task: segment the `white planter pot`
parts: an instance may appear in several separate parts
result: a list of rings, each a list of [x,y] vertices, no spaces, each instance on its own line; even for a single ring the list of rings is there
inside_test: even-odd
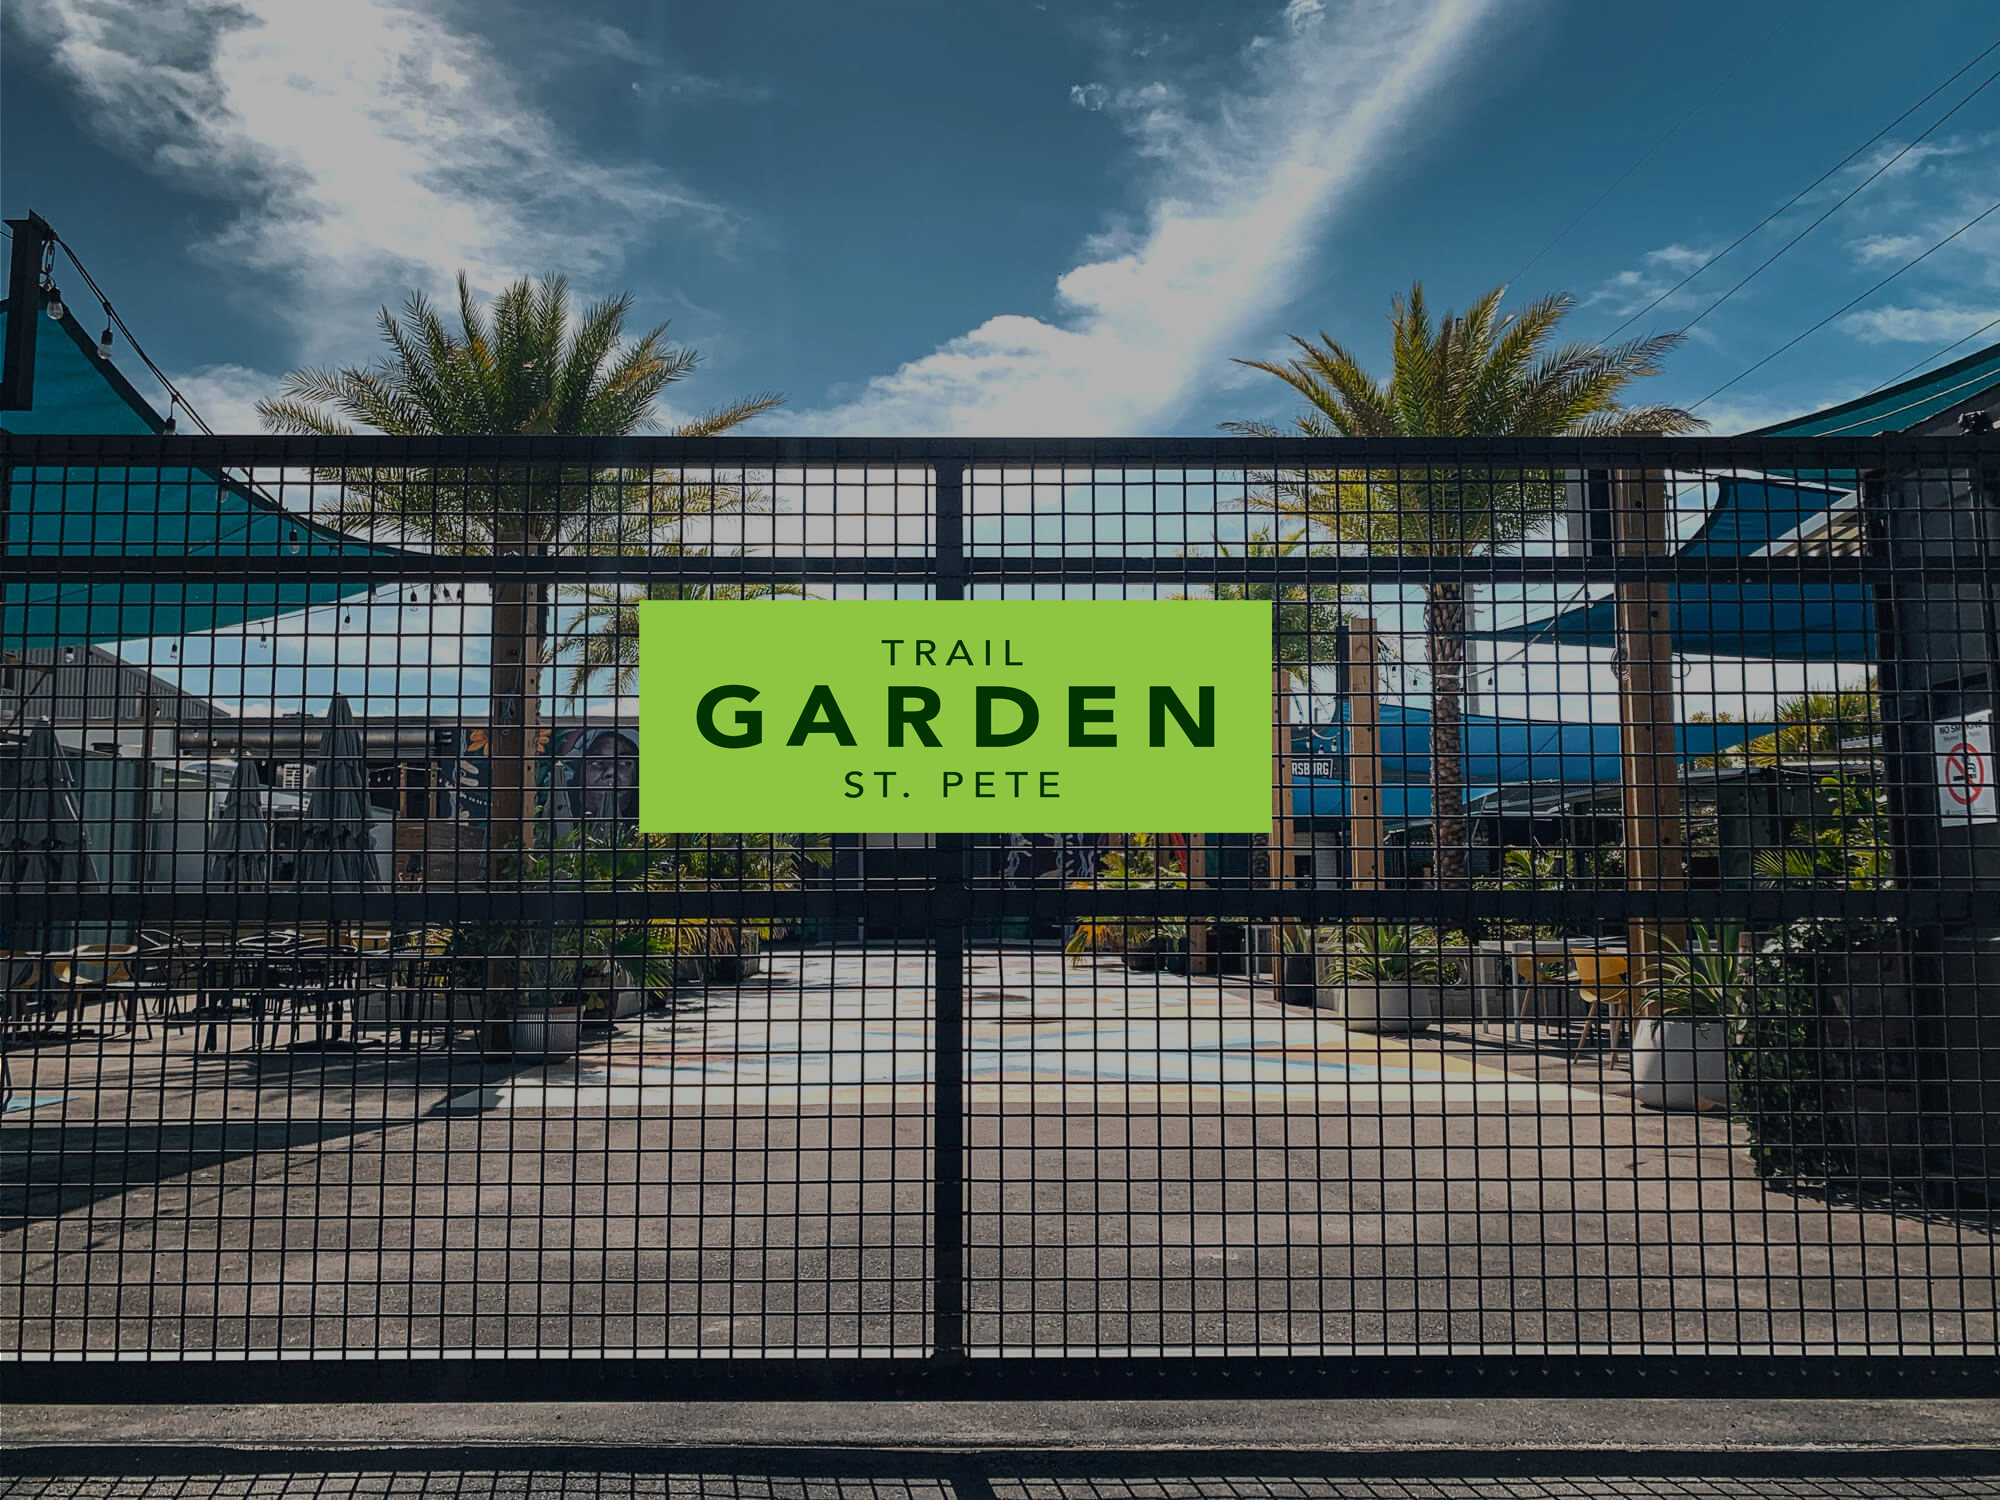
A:
[[[1318,1007],[1334,1009],[1347,1029],[1364,1032],[1416,1032],[1428,1029],[1439,1017],[1442,998],[1442,986],[1393,981],[1373,983],[1353,982],[1320,987]]]
[[[580,1048],[583,1008],[579,1005],[549,1006],[524,1005],[517,1002],[509,1021],[510,1041],[513,1052],[519,1056],[567,1057],[575,1054]]]
[[[1727,1108],[1729,1093],[1726,1022],[1667,1017],[1638,1019],[1634,1024],[1631,1051],[1634,1097],[1643,1105],[1658,1110],[1691,1110]]]

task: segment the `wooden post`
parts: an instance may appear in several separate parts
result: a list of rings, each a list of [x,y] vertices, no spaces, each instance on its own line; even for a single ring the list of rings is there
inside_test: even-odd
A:
[[[1614,596],[1620,669],[1620,740],[1626,888],[1631,892],[1682,889],[1686,882],[1679,792],[1669,584],[1649,580],[1617,583]],[[1618,557],[1660,556],[1667,552],[1667,489],[1660,471],[1622,471],[1614,477],[1614,539]],[[1634,917],[1628,926],[1628,963],[1631,982],[1641,983],[1664,948],[1683,943],[1681,924]]]
[[[1381,764],[1376,632],[1371,618],[1350,618],[1346,623],[1348,645],[1344,687],[1347,703],[1347,752],[1349,887],[1369,891],[1380,888],[1382,837],[1380,802]]]
[[[1191,914],[1188,921],[1188,940],[1191,975],[1209,975],[1217,972],[1216,956],[1210,951],[1208,941],[1208,916]],[[1189,833],[1185,835],[1187,843],[1186,887],[1191,891],[1206,888],[1207,836],[1201,833]]]

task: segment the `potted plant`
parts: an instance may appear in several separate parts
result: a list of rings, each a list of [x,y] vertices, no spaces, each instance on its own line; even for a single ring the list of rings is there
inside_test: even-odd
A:
[[[522,958],[521,965],[522,989],[512,997],[508,1018],[509,1041],[514,1055],[560,1058],[572,1056],[579,1050],[586,997],[577,984],[582,961],[541,955]]]
[[[1332,1001],[1347,1029],[1366,1032],[1412,1032],[1426,1030],[1440,1015],[1443,987],[1457,979],[1457,962],[1441,957],[1439,935],[1426,928],[1382,923],[1352,927],[1332,935],[1332,942],[1322,942],[1319,966],[1320,1004]]]
[[[1079,921],[1065,944],[1065,952],[1078,964],[1093,952],[1119,953],[1128,968],[1146,973],[1170,966],[1162,956],[1185,954],[1187,927],[1184,919],[1167,917],[1154,919],[1086,918]],[[1097,878],[1071,882],[1069,889],[1083,891],[1185,888],[1186,881],[1178,866],[1160,856],[1152,834],[1128,835],[1125,849],[1105,855]]]
[[[1290,923],[1283,923],[1277,929],[1278,948],[1276,981],[1280,1003],[1301,1005],[1310,1008],[1316,1006],[1318,989],[1317,962],[1310,933],[1304,931]]]
[[[1634,984],[1635,1012],[1631,1049],[1634,1097],[1647,1107],[1664,1110],[1726,1109],[1729,1101],[1728,1022],[1741,1011],[1747,980],[1747,961],[1739,950],[1740,928],[1725,926],[1718,931],[1696,926],[1685,948],[1667,950],[1655,963],[1652,976],[1643,976]]]
[[[1136,972],[1171,971],[1177,967],[1185,973],[1186,923],[1181,921],[1164,919],[1157,922],[1128,925],[1124,957],[1125,967]]]

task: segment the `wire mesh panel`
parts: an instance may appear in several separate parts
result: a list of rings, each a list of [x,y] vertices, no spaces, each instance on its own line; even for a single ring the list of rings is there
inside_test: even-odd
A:
[[[2000,1109],[2000,819],[1992,777],[2000,443],[1989,439],[1434,442],[7,438],[0,637],[0,876],[7,1110],[0,1132],[5,1355],[72,1399],[173,1390],[320,1397],[444,1369],[465,1395],[567,1394],[584,1368],[664,1393],[781,1390],[1136,1393],[1256,1371],[1272,1390],[1717,1388],[1722,1380],[1978,1382],[1996,1353],[1992,1155]],[[647,758],[638,697],[673,641],[638,643],[641,607],[664,600],[790,619],[808,640],[828,600],[1228,600],[1269,606],[1271,648],[1252,688],[1269,824],[1218,834],[1168,796],[1147,828],[1008,831],[897,832],[641,832],[642,763],[685,803],[718,794],[672,757]],[[1124,765],[1145,726],[1114,705],[1083,744]],[[1108,683],[1151,670],[1074,641],[1078,672]],[[1153,729],[1202,743],[1194,710]]]

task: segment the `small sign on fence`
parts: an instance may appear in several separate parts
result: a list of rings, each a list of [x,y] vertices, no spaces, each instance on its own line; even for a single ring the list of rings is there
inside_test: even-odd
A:
[[[1934,734],[1940,814],[1942,821],[1949,825],[2000,821],[2000,796],[1996,796],[1992,713],[1987,711],[1960,719],[1935,723]]]

